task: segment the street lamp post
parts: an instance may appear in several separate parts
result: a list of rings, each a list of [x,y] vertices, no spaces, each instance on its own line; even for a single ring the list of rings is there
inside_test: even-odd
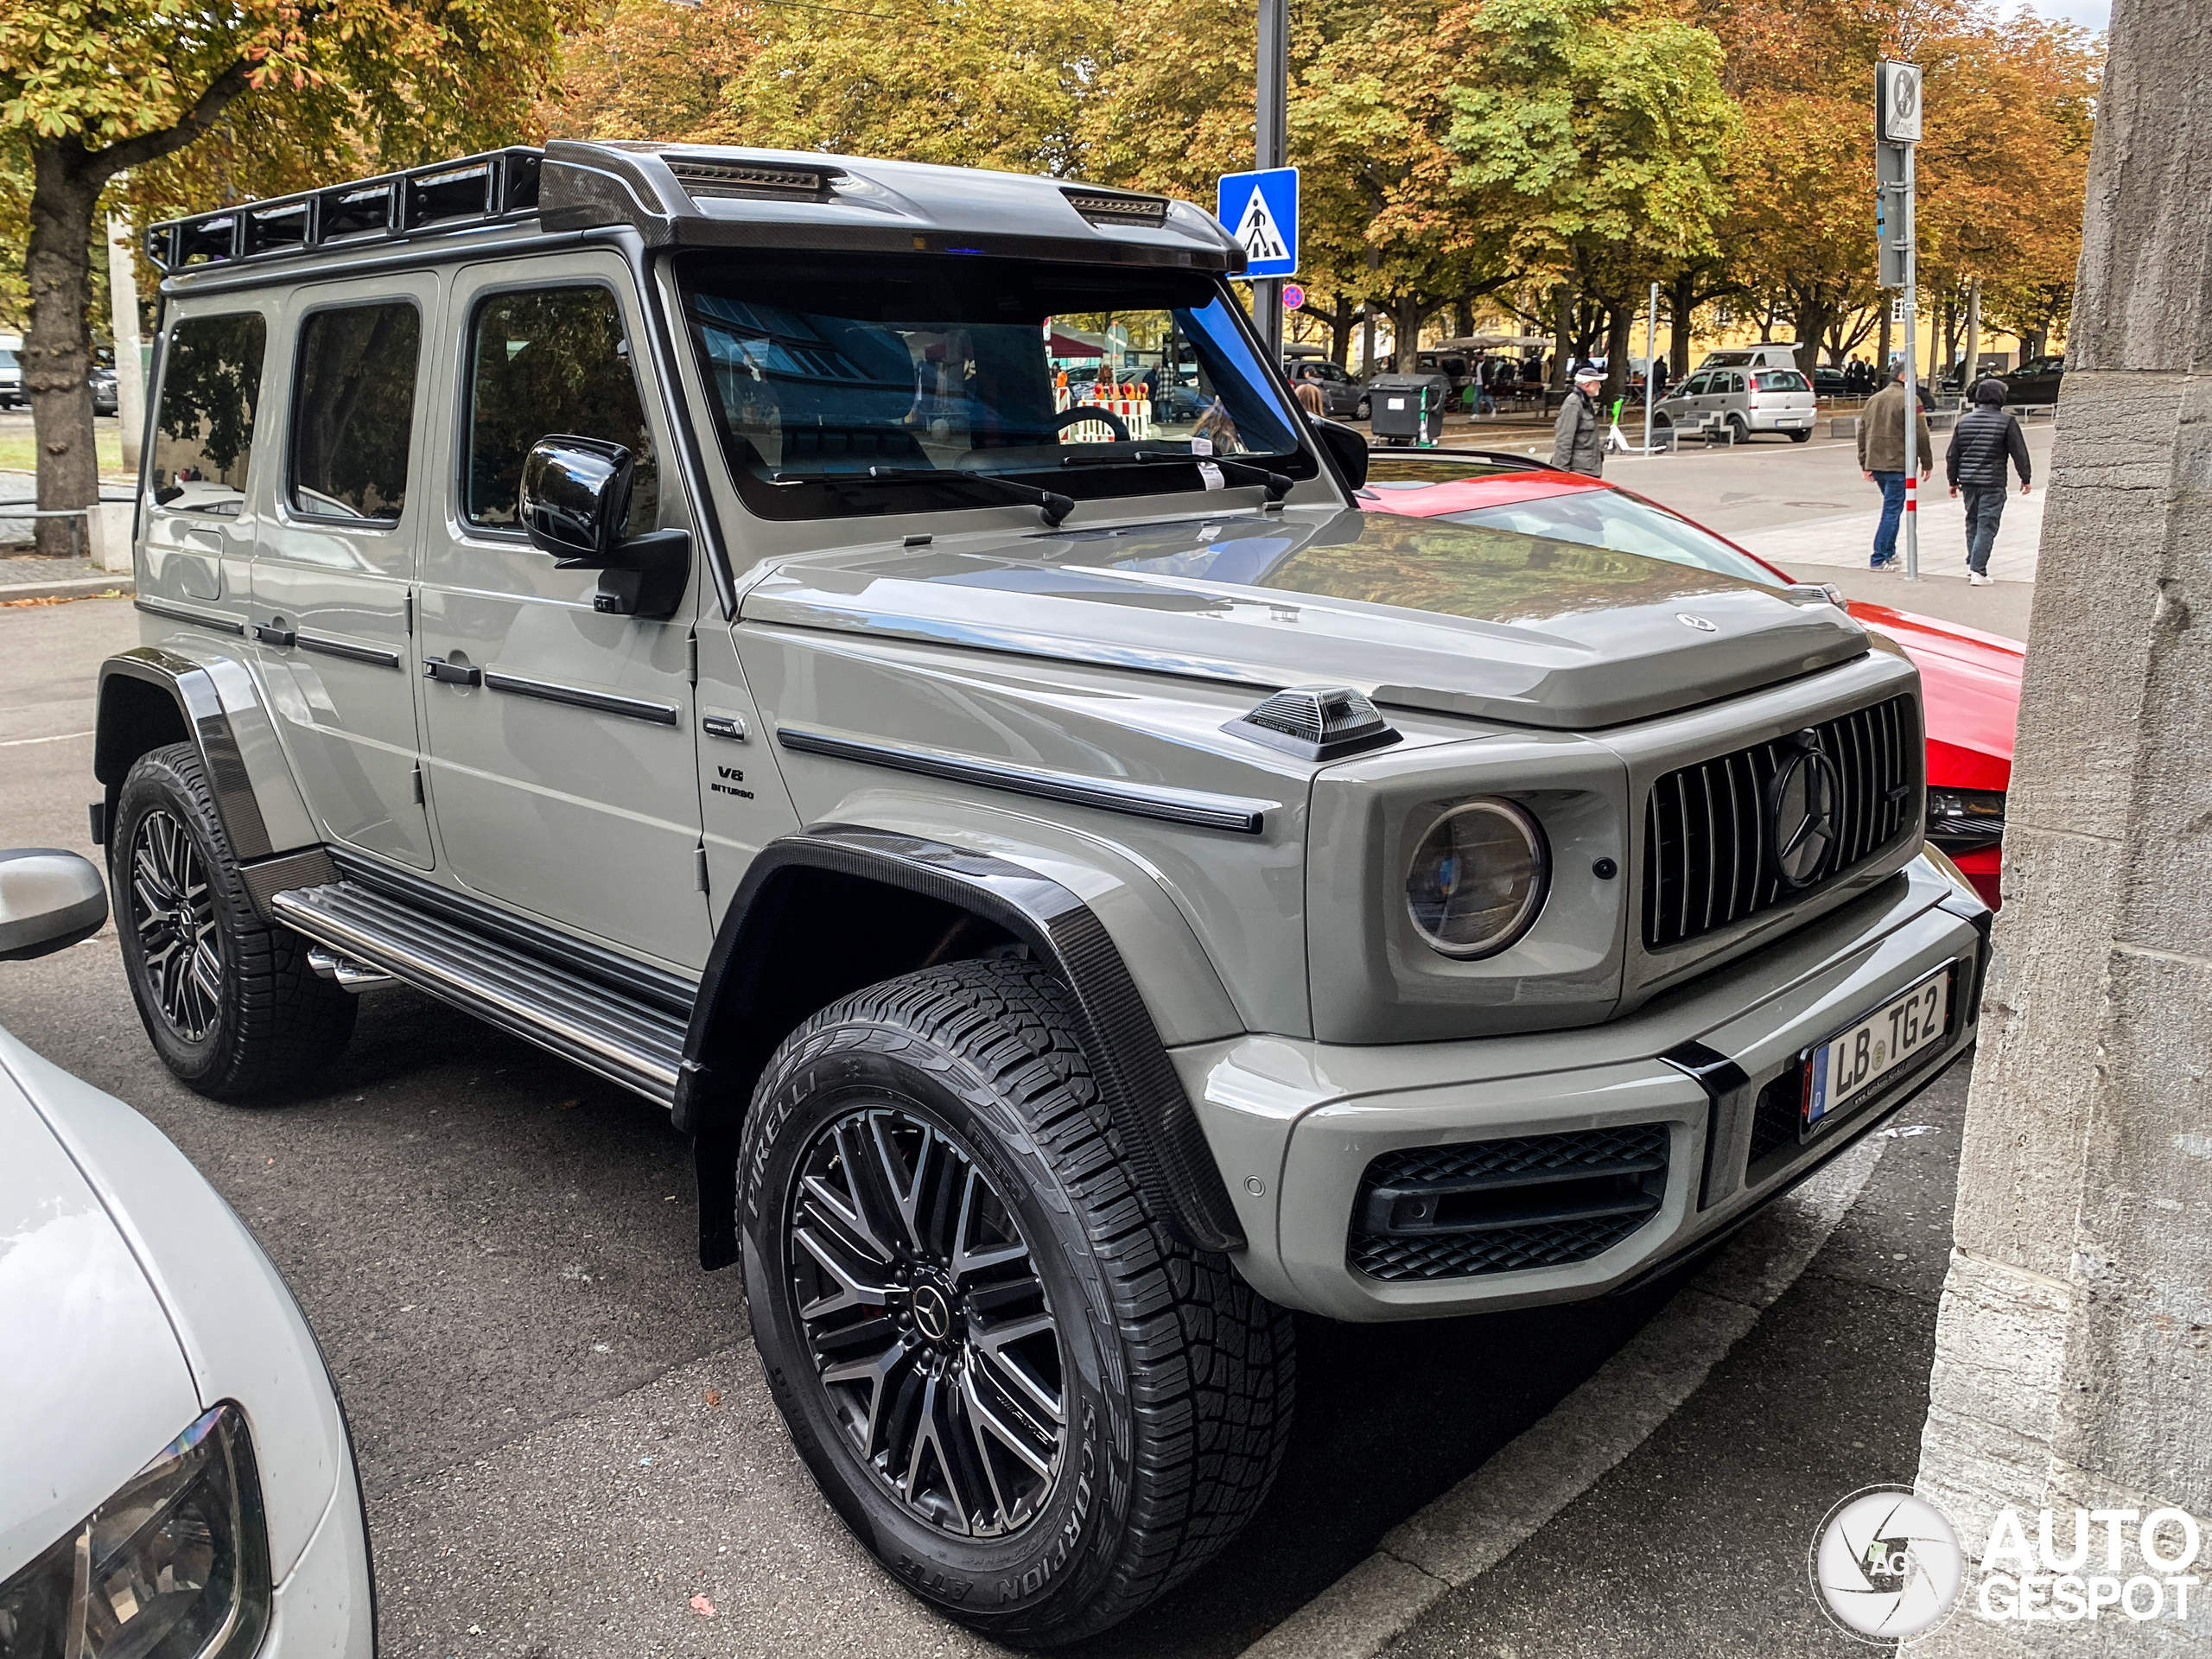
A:
[[[1262,171],[1287,166],[1287,93],[1288,42],[1287,0],[1258,0],[1255,169]],[[1281,279],[1262,278],[1251,283],[1252,317],[1273,361],[1281,362],[1283,321]]]
[[[1878,271],[1881,286],[1901,289],[1905,397],[1903,402],[1905,573],[1908,581],[1918,581],[1917,485],[1918,372],[1916,330],[1916,149],[1922,133],[1922,71],[1916,66],[1885,59],[1878,69],[1877,151]],[[1889,220],[1892,199],[1896,205],[1896,223]]]

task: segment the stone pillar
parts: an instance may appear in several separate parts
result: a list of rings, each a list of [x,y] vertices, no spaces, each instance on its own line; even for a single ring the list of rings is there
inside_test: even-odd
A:
[[[2090,168],[2085,232],[2008,811],[2005,893],[1968,1113],[1950,1267],[1941,1311],[1918,1486],[1956,1516],[1973,1567],[1999,1507],[2041,1508],[2178,1509],[2212,1518],[2212,10],[2200,0],[2118,0]],[[1912,1655],[2212,1653],[2212,1609],[2197,1592],[2189,1621],[1991,1624],[1964,1605]]]
[[[124,468],[135,474],[139,467],[145,405],[132,227],[121,214],[110,213],[106,225],[111,289],[112,334],[115,343],[122,462]]]

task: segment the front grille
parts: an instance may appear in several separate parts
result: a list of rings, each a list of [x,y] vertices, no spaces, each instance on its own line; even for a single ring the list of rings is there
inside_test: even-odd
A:
[[[1362,1180],[1347,1246],[1352,1268],[1378,1279],[1396,1281],[1462,1277],[1578,1262],[1595,1257],[1643,1225],[1658,1209],[1664,1192],[1669,1144],[1667,1126],[1655,1124],[1404,1149],[1371,1161]]]
[[[1769,827],[1769,796],[1777,773],[1805,741],[1797,734],[1686,766],[1661,777],[1647,798],[1643,929],[1647,950],[1675,945],[1816,891],[1856,868],[1909,830],[1925,762],[1916,704],[1906,694],[1810,728],[1810,742],[1834,763],[1838,784],[1832,845],[1813,878],[1794,887],[1784,881]]]

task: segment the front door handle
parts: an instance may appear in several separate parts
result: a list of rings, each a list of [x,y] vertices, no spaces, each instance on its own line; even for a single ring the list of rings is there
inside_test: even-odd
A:
[[[477,686],[482,683],[482,671],[477,667],[436,658],[428,658],[423,662],[424,677],[446,683],[467,686]]]
[[[295,631],[283,626],[280,623],[256,624],[252,630],[255,639],[262,643],[284,648],[292,647],[296,642],[296,635]]]

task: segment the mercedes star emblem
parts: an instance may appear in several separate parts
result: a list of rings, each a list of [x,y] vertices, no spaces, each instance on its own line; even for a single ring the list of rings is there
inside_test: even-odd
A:
[[[1770,785],[1769,806],[1770,843],[1778,872],[1785,887],[1796,889],[1815,881],[1825,871],[1834,841],[1834,813],[1840,793],[1840,780],[1834,764],[1821,750],[1801,738],[1801,747],[1783,760]]]
[[[1677,613],[1676,620],[1686,626],[1704,632],[1718,632],[1717,625],[1707,619],[1686,612]]]

